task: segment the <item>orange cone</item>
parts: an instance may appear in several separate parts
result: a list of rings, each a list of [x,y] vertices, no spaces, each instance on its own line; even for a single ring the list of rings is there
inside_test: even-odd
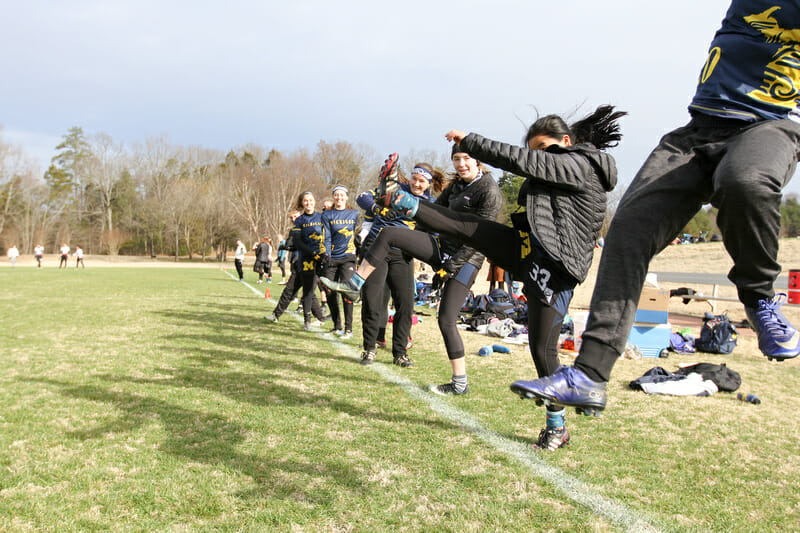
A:
[[[269,299],[271,296],[270,297],[270,292],[269,288],[266,288],[264,297],[265,299]]]

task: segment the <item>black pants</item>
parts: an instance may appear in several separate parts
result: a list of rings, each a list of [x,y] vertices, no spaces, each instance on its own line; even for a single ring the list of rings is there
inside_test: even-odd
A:
[[[259,280],[263,279],[264,274],[266,274],[267,278],[271,280],[271,276],[272,261],[256,261],[254,265],[254,272],[259,273]]]
[[[574,291],[568,286],[554,294],[549,305],[533,295],[532,280],[530,275],[532,256],[529,235],[511,227],[471,214],[455,212],[435,204],[421,202],[415,219],[434,231],[453,236],[482,253],[494,264],[513,274],[515,279],[525,280],[525,291],[528,296],[528,332],[531,355],[539,376],[543,377],[551,374],[559,365],[557,347],[563,319],[567,312]]]
[[[339,302],[339,294],[325,287],[323,288],[327,297],[327,303],[330,310],[335,329],[342,329],[342,309],[344,317],[344,331],[352,331],[353,321],[353,302],[342,296],[342,307],[340,311]],[[329,261],[324,276],[329,279],[339,281],[345,281],[350,279],[355,271],[356,265],[355,255],[336,259],[332,258]]]
[[[66,255],[61,255],[59,266],[58,268],[61,268],[63,264],[64,269],[65,268],[67,268],[68,264],[68,256]]]
[[[235,267],[238,274],[239,280],[243,280],[243,265],[242,260],[236,259],[235,258],[234,264],[235,262]]]
[[[756,306],[758,300],[773,297],[773,284],[781,269],[777,259],[780,218],[781,191],[793,176],[800,144],[800,125],[789,120],[767,121],[745,125],[738,121],[698,117],[685,126],[665,135],[641,168],[620,202],[606,238],[591,304],[591,310],[576,366],[595,380],[607,381],[619,354],[624,350],[633,322],[640,294],[651,259],[671,242],[705,202],[719,208],[717,222],[722,234],[724,244],[734,263],[727,277],[737,286],[739,298],[746,306]]]
[[[280,317],[286,310],[292,301],[302,288],[302,277],[299,268],[296,263],[292,263],[291,268],[291,275],[284,288],[280,297],[277,305],[273,311],[276,317]],[[311,310],[314,316],[321,321],[324,317],[324,313],[318,299],[312,292]],[[306,308],[304,304],[304,313]]]
[[[391,250],[384,261],[374,265],[375,270],[366,281],[362,289],[362,329],[364,350],[375,350],[378,330],[386,325],[385,286],[389,288],[395,307],[392,332],[392,351],[395,358],[406,355],[406,347],[410,333],[413,313],[414,297],[413,260],[398,250]]]
[[[277,259],[277,263],[282,275],[282,279],[286,279],[285,260],[283,259],[278,258],[280,259]]]
[[[462,358],[465,354],[464,347],[457,325],[460,310],[477,276],[479,268],[467,263],[451,278],[447,281],[442,289],[438,315],[438,325],[444,340],[449,360]],[[387,227],[383,229],[367,253],[365,260],[374,265],[383,261],[389,251],[396,248],[430,265],[436,270],[442,267],[443,258],[438,239],[430,234],[419,231],[412,231],[402,228]]]
[[[302,289],[302,303],[305,320],[305,322],[309,322],[313,311],[312,306],[316,296],[315,292],[318,284],[318,277],[316,273],[316,261],[312,258],[305,258],[301,260],[300,270],[300,274]]]

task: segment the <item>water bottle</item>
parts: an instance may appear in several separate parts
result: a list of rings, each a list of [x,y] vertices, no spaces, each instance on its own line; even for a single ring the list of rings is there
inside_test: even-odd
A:
[[[757,405],[761,403],[760,399],[756,395],[752,394],[746,394],[741,392],[737,394],[737,399],[740,401],[755,404]]]

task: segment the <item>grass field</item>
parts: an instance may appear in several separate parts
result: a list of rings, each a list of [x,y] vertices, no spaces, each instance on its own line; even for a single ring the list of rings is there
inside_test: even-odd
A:
[[[468,333],[470,393],[463,397],[441,399],[425,391],[427,384],[448,381],[450,372],[431,310],[414,329],[416,369],[393,367],[389,351],[379,351],[379,364],[363,368],[358,362],[360,332],[344,343],[323,332],[303,332],[300,317],[289,312],[275,325],[262,320],[276,302],[263,299],[263,285],[237,283],[219,268],[91,268],[65,271],[21,267],[0,269],[0,359],[0,530],[7,531],[596,531],[619,530],[710,531],[795,531],[800,529],[800,360],[772,364],[758,354],[754,339],[741,336],[739,348],[728,357],[705,354],[618,362],[611,384],[609,406],[599,420],[567,413],[573,443],[553,454],[529,451],[543,424],[543,410],[509,392],[510,381],[535,377],[526,348],[482,358],[472,354],[486,339]],[[723,392],[707,398],[653,397],[629,390],[627,383],[655,365],[674,370],[680,361],[726,362],[743,376],[742,391],[758,394],[762,405],[746,404]],[[276,299],[281,286],[268,286]]]

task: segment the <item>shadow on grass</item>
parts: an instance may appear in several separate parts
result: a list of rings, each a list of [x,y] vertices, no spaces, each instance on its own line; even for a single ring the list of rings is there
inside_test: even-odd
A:
[[[166,436],[159,446],[160,451],[198,463],[225,467],[247,476],[260,486],[257,490],[240,491],[238,495],[244,498],[264,498],[299,499],[323,505],[332,504],[339,496],[337,488],[343,487],[355,491],[362,491],[367,485],[359,476],[352,473],[348,464],[331,456],[322,460],[318,454],[314,460],[304,461],[258,454],[243,453],[238,450],[251,431],[245,426],[225,417],[186,408],[158,399],[86,385],[88,386],[66,386],[63,393],[73,398],[111,404],[123,413],[112,422],[88,430],[68,432],[68,436],[79,440],[102,439],[108,434],[131,432],[153,423],[153,417],[157,418]],[[326,475],[333,483],[323,489],[308,481],[306,477],[316,478]]]
[[[133,433],[157,423],[164,431],[157,448],[167,454],[210,465],[223,465],[252,479],[258,486],[236,494],[246,499],[283,498],[324,505],[339,500],[339,488],[361,492],[368,486],[363,470],[353,466],[353,460],[331,452],[332,443],[325,428],[325,420],[354,419],[384,426],[401,426],[416,434],[458,429],[454,424],[432,417],[422,410],[419,416],[391,400],[391,394],[403,394],[372,372],[358,371],[357,359],[328,353],[320,347],[328,343],[316,333],[303,332],[295,321],[267,326],[260,317],[251,317],[251,306],[231,307],[205,304],[186,309],[158,311],[168,324],[161,345],[152,347],[169,362],[160,368],[138,368],[138,375],[92,374],[92,384],[55,380],[30,380],[57,386],[65,397],[112,405],[120,413],[109,422],[84,430],[65,433],[76,440],[104,439],[108,434]],[[282,412],[273,424],[270,410],[288,408],[312,409],[320,414],[311,416],[322,429],[300,431],[296,420]],[[254,452],[241,451],[265,437],[279,443]],[[238,404],[235,408],[207,398],[206,392],[222,396]],[[372,402],[370,398],[381,394],[380,386],[389,389],[386,401]],[[327,485],[308,481],[321,476],[331,479]],[[225,415],[226,409],[248,414],[244,417]],[[244,421],[248,415],[260,429],[254,429]],[[262,340],[259,328],[269,327]],[[348,371],[340,362],[356,365]]]

